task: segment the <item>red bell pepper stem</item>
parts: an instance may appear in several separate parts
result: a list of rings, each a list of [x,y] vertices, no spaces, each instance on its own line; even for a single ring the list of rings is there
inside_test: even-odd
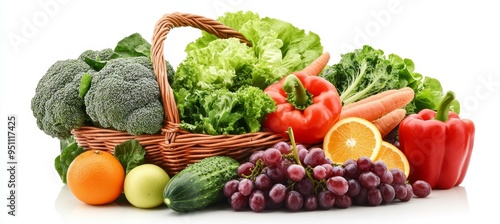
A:
[[[449,116],[449,111],[451,104],[455,98],[455,94],[451,91],[448,91],[438,106],[436,113],[436,115],[434,119],[437,120],[445,122],[448,120]]]
[[[287,94],[287,101],[291,104],[297,109],[301,110],[305,110],[308,106],[312,104],[312,99],[311,95],[306,89],[297,76],[293,74],[289,74],[284,82],[282,88]]]

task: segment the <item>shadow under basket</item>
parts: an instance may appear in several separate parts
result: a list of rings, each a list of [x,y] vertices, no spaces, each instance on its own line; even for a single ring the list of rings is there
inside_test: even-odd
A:
[[[158,82],[165,114],[164,124],[161,133],[135,136],[123,131],[89,126],[84,126],[72,131],[77,143],[86,150],[101,150],[113,153],[115,146],[131,139],[137,139],[146,151],[145,162],[161,166],[169,175],[174,175],[190,164],[211,156],[229,156],[241,162],[248,158],[254,151],[263,150],[285,139],[280,135],[270,132],[259,132],[236,135],[212,135],[191,133],[180,128],[180,120],[177,107],[172,90],[167,79],[167,71],[163,54],[166,37],[170,30],[177,27],[191,27],[206,31],[220,38],[238,38],[241,42],[251,45],[241,34],[215,20],[197,15],[176,12],[163,15],[156,24],[154,31],[151,49],[151,58],[156,78]]]

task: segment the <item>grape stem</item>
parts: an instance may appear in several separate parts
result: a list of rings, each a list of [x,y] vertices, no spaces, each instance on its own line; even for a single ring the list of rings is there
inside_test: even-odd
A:
[[[292,147],[292,151],[293,157],[296,163],[300,165],[302,165],[299,158],[298,153],[297,147],[296,144],[294,137],[294,135],[292,127],[289,127],[287,132],[289,136]]]
[[[253,181],[255,181],[256,177],[262,172],[264,165],[264,163],[262,159],[260,159],[255,163],[255,167],[251,169],[251,174],[247,175],[242,175],[244,178],[249,179]]]
[[[301,165],[302,167],[302,163],[300,161],[296,144],[292,127],[289,127],[287,132],[289,136],[292,147],[292,152],[293,158],[297,164]],[[319,187],[320,188],[325,189],[322,187],[325,181],[317,180],[313,177],[312,170],[313,169],[309,166],[306,167],[305,172],[308,178],[313,182],[315,186],[314,188],[316,192],[314,193],[317,193]]]

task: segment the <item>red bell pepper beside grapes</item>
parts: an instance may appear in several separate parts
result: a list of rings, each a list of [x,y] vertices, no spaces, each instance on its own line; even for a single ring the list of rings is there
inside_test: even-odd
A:
[[[322,142],[324,137],[329,130],[339,119],[341,113],[342,107],[341,101],[335,86],[321,77],[309,75],[303,72],[296,72],[289,75],[278,82],[267,87],[264,92],[274,99],[277,104],[277,110],[267,115],[263,123],[263,128],[274,132],[282,134],[284,138],[288,138],[287,130],[290,126],[294,129],[296,143],[313,144]]]
[[[465,119],[460,119],[456,113],[449,111],[450,105],[455,97],[453,92],[448,92],[440,104],[436,112],[425,108],[417,114],[408,115],[399,125],[399,140],[401,149],[408,159],[410,166],[410,173],[408,178],[411,184],[418,180],[423,180],[429,183],[433,189],[448,189],[461,184],[466,174],[468,167],[473,147],[475,128],[474,124],[471,120]]]

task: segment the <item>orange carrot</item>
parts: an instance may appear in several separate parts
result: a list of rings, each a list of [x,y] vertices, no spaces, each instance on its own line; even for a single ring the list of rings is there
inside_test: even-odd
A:
[[[328,63],[330,59],[330,55],[329,52],[325,52],[321,55],[310,64],[303,69],[302,72],[303,72],[310,75],[317,76],[321,73],[321,71],[325,68]]]
[[[388,134],[405,118],[406,114],[406,110],[401,108],[400,109],[396,109],[371,122],[377,127],[377,128],[380,132],[382,137],[384,137]]]
[[[367,120],[372,121],[379,118],[384,115],[396,109],[401,108],[405,106],[413,100],[414,96],[414,91],[411,89],[400,89],[400,90],[376,100],[370,101],[365,103],[350,107],[346,109],[343,108],[340,119],[348,117],[359,117]]]
[[[404,87],[400,89],[392,89],[381,92],[377,94],[373,95],[370,96],[355,102],[344,105],[343,108],[344,110],[366,103],[373,101],[378,100],[384,97],[395,93],[398,91],[414,91],[409,87]]]

